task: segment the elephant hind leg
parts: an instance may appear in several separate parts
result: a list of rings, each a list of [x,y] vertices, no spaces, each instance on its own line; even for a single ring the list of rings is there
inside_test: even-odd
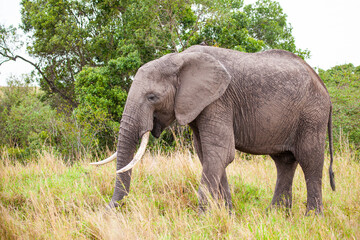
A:
[[[269,207],[269,208],[276,207],[284,207],[289,210],[292,206],[292,188],[293,180],[296,168],[298,163],[295,159],[294,155],[290,152],[285,152],[280,154],[272,155],[271,156],[274,161],[276,165],[277,171],[277,179],[274,193],[273,198]]]
[[[315,211],[316,214],[322,214],[323,209],[322,198],[322,175],[324,160],[325,143],[326,133],[326,125],[316,128],[307,128],[305,127],[300,136],[296,148],[295,157],[301,167],[303,171],[306,183],[307,191],[307,206],[306,215],[311,211]]]
[[[311,211],[315,211],[316,214],[322,214],[323,209],[322,198],[322,174],[324,158],[324,150],[317,151],[313,150],[314,151],[303,151],[299,153],[297,158],[301,167],[303,171],[306,183],[307,191],[307,206],[306,215]]]
[[[299,163],[304,173],[306,183],[307,191],[307,207],[306,214],[314,210],[316,214],[321,214],[323,210],[322,197],[322,188],[321,190],[322,182],[323,156],[322,154],[316,154],[312,156],[305,154],[306,155],[299,158]]]

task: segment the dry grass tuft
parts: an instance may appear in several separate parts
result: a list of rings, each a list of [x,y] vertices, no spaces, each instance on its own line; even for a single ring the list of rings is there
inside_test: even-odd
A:
[[[123,206],[113,211],[106,211],[104,207],[112,195],[115,174],[115,164],[99,167],[90,166],[88,159],[70,166],[50,153],[44,153],[26,165],[11,162],[4,153],[0,165],[0,239],[191,239],[252,239],[256,238],[267,239],[306,239],[311,238],[332,239],[343,238],[360,239],[360,162],[345,143],[340,152],[336,152],[334,169],[336,176],[337,192],[331,192],[327,170],[330,161],[326,157],[323,186],[324,216],[313,216],[305,217],[306,186],[301,169],[297,170],[294,181],[292,214],[288,216],[280,210],[264,212],[271,200],[276,179],[276,171],[274,163],[268,157],[237,154],[235,161],[227,168],[234,206],[233,213],[229,215],[227,209],[211,201],[211,210],[202,216],[198,214],[197,190],[200,178],[201,168],[198,159],[187,151],[178,151],[167,155],[147,153],[142,162],[134,168],[130,195],[123,200]]]

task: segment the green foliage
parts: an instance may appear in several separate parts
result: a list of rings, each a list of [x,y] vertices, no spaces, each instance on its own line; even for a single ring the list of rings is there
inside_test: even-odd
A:
[[[27,48],[32,57],[36,59],[35,63],[22,58],[36,68],[42,93],[41,99],[57,110],[57,116],[61,112],[66,114],[60,118],[68,119],[72,126],[56,123],[64,130],[52,132],[70,131],[75,133],[69,135],[77,145],[84,145],[104,149],[113,146],[127,95],[133,77],[139,67],[143,64],[171,52],[180,52],[192,45],[204,42],[210,45],[233,49],[246,52],[255,52],[270,48],[282,48],[299,54],[303,57],[307,57],[309,52],[296,49],[290,26],[282,9],[277,2],[269,0],[260,0],[252,5],[244,6],[243,0],[160,0],[148,0],[144,1],[130,0],[124,1],[102,0],[22,0],[22,29],[30,36]],[[0,47],[1,61],[16,60],[15,50],[21,45],[13,27],[0,26]],[[171,130],[162,135],[161,141],[169,141],[168,146],[176,146]],[[62,137],[57,137],[56,144],[60,144]],[[35,103],[29,104],[29,109]],[[77,140],[80,136],[85,139]]]
[[[194,148],[193,146],[192,129],[188,126],[181,126],[175,122],[171,126],[164,130],[158,139],[157,139],[151,135],[148,146],[153,152],[159,152],[170,153],[177,150],[186,149],[192,150]]]
[[[207,22],[201,35],[203,39],[206,39],[208,44],[217,46],[227,48],[233,49],[245,52],[256,52],[262,50],[265,45],[262,40],[257,40],[249,35],[248,26],[249,28],[249,20],[247,15],[243,12],[238,11],[234,11],[219,18],[213,18]]]
[[[0,145],[9,147],[11,148],[10,152],[16,157],[27,157],[34,149],[35,142],[34,139],[40,140],[44,143],[49,140],[47,136],[49,136],[51,131],[51,122],[56,112],[39,100],[38,96],[37,89],[32,87],[25,83],[22,83],[16,79],[11,79],[8,83],[10,86],[2,89],[2,96],[0,99],[0,130]]]
[[[339,135],[342,131],[348,137],[350,142],[359,150],[360,150],[360,99],[360,66],[355,67],[353,64],[338,65],[326,71],[319,68],[319,75],[326,85],[330,94],[333,105],[333,117],[334,133],[336,142],[339,142]]]
[[[21,102],[17,106],[13,106],[10,111],[6,111],[7,113],[5,124],[6,124],[5,133],[8,138],[10,145],[22,147],[28,146],[34,143],[29,139],[35,135],[45,141],[48,138],[46,133],[43,132],[50,132],[49,126],[51,126],[50,121],[54,117],[55,111],[50,108],[50,106],[44,104],[37,98],[33,96],[29,95],[23,98]]]
[[[283,11],[283,10],[278,2],[269,0],[258,0],[255,4],[247,5],[244,9],[246,14],[250,20],[249,24],[249,28],[250,35],[256,39],[261,40],[266,44],[267,48],[276,49],[281,49],[289,51],[294,53],[298,55],[303,58],[310,58],[310,51],[308,50],[297,49],[295,45],[295,40],[292,34],[292,29],[291,25],[287,21],[287,15]]]
[[[244,12],[242,1],[191,1],[169,0],[159,2],[150,0],[148,1],[129,1],[123,4],[121,11],[121,23],[117,21],[118,27],[113,26],[111,22],[102,24],[102,29],[112,30],[112,52],[112,56],[101,61],[101,67],[93,68],[83,68],[76,78],[75,91],[79,105],[76,110],[79,122],[84,125],[89,133],[93,131],[98,136],[100,147],[111,146],[116,138],[116,128],[119,121],[126,98],[125,91],[128,91],[131,81],[131,77],[142,64],[168,53],[181,51],[190,46],[204,41],[208,44],[248,52],[258,52],[266,47],[264,41],[251,36],[252,31],[248,31],[252,27],[249,15],[260,10],[256,8],[247,7],[249,13]],[[283,40],[282,36],[291,36],[291,30],[287,28],[285,15],[277,4],[277,8],[273,9],[270,18],[282,13],[282,24],[277,27],[277,37],[276,43]],[[169,147],[175,145],[171,131],[166,131],[158,142],[166,142]],[[94,36],[97,48],[101,45],[101,51],[108,49],[107,38]],[[266,29],[262,32],[273,31],[270,29]],[[272,3],[266,0],[266,4]],[[282,46],[286,46],[285,40]]]
[[[282,48],[298,53],[302,56],[308,56],[308,52],[296,49],[291,32],[291,28],[286,21],[286,16],[277,2],[269,0],[260,0],[255,5],[243,6],[243,1],[239,0],[214,1],[204,0],[164,0],[160,1],[150,0],[145,1],[83,0],[22,0],[22,29],[31,36],[32,41],[27,44],[30,55],[40,60],[37,65],[42,73],[39,79],[42,89],[50,99],[58,99],[52,104],[57,105],[66,102],[74,108],[77,104],[77,97],[74,90],[75,75],[82,71],[85,66],[106,66],[110,61],[128,55],[123,50],[123,46],[131,46],[138,51],[142,64],[168,53],[182,51],[190,46],[204,41],[208,44],[251,52],[259,51],[265,48]]]
[[[12,56],[12,52],[13,52],[21,48],[23,43],[20,41],[16,32],[16,28],[12,26],[6,27],[4,25],[0,24],[0,65],[8,61],[13,60],[7,56]]]
[[[91,67],[85,68],[77,75],[77,81],[75,87],[76,94],[78,99],[79,105],[75,111],[75,114],[80,124],[84,127],[84,131],[97,138],[101,148],[104,149],[108,146],[110,147],[114,146],[122,114],[124,108],[131,79],[131,75],[139,68],[141,61],[137,51],[131,51],[133,48],[131,45],[126,45],[121,48],[125,51],[130,51],[127,55],[109,61],[108,64],[102,67],[92,68]]]
[[[53,109],[49,104],[40,100],[44,94],[35,87],[31,87],[29,83],[25,83],[16,79],[10,79],[8,86],[1,89],[0,102],[0,146],[3,152],[6,152],[10,158],[24,161],[44,149],[52,149],[65,158],[75,158],[93,149],[97,149],[97,144],[98,140],[92,135],[87,135],[84,131],[84,127],[80,125],[75,117],[71,115],[66,115]]]

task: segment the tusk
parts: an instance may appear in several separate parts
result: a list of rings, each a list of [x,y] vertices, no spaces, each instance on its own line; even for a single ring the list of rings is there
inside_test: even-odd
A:
[[[102,165],[110,162],[114,160],[114,158],[115,160],[117,156],[117,152],[116,152],[108,158],[98,162],[93,162],[89,164],[94,165]]]
[[[126,166],[116,172],[117,173],[121,173],[129,170],[134,167],[137,162],[141,159],[145,152],[146,147],[149,139],[149,135],[150,133],[148,130],[142,137],[141,143],[139,148],[132,161]]]

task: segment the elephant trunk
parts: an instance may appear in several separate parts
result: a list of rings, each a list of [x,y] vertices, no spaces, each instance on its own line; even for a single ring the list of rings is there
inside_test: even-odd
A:
[[[126,115],[124,113],[121,121],[118,139],[117,152],[117,165],[116,169],[119,170],[129,164],[133,157],[134,153],[136,149],[136,146],[139,140],[139,127],[135,125],[132,119]],[[122,199],[127,195],[129,191],[131,178],[131,174],[132,170],[131,169],[128,171],[116,174],[116,180],[115,187],[112,199],[109,206],[116,206],[118,201]]]
[[[140,147],[139,148],[132,161],[127,165],[119,170],[116,171],[116,173],[122,173],[127,171],[134,167],[137,162],[140,161],[145,152],[147,144],[149,139],[150,131],[147,131],[147,132],[143,134]]]

